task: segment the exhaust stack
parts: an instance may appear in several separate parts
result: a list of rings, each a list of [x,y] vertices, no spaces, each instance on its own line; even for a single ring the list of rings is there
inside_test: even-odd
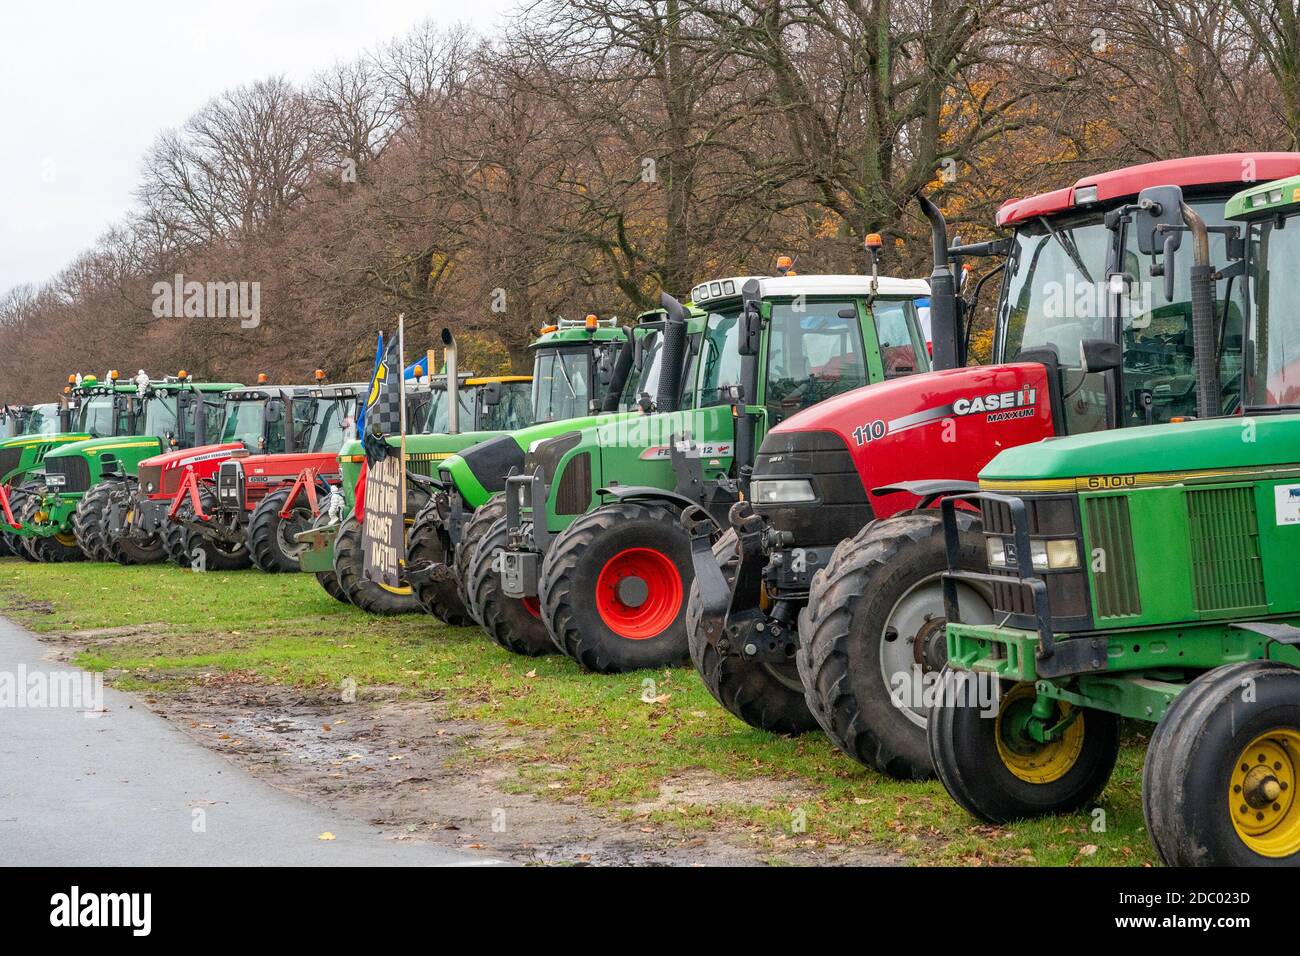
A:
[[[455,338],[450,329],[443,327],[441,337],[445,350],[445,356],[444,360],[446,368],[447,384],[446,388],[448,404],[448,434],[459,434],[459,391],[457,349]]]
[[[949,260],[946,222],[937,205],[918,193],[916,198],[931,225],[934,267],[929,280],[931,294],[932,368],[938,370],[956,368],[965,363],[961,353],[961,332],[959,326],[956,280]]]

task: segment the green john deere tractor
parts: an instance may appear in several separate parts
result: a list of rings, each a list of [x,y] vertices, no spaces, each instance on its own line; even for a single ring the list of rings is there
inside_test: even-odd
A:
[[[981,508],[989,573],[957,571],[957,499],[943,502],[951,571],[946,576],[948,670],[929,723],[929,745],[938,775],[958,803],[983,820],[998,822],[1091,807],[1107,783],[1118,753],[1120,718],[1155,723],[1144,770],[1143,801],[1148,833],[1161,859],[1172,865],[1300,865],[1300,579],[1294,571],[1300,536],[1300,326],[1300,176],[1249,188],[1229,200],[1226,217],[1243,231],[1228,242],[1239,261],[1223,272],[1241,276],[1249,304],[1246,342],[1227,342],[1211,294],[1215,273],[1205,253],[1204,230],[1189,216],[1195,254],[1192,276],[1198,419],[1073,437],[1005,450],[980,473],[980,492],[963,497]],[[1135,222],[1145,253],[1164,254],[1166,275],[1183,226],[1169,216],[1181,199],[1175,186],[1145,191],[1146,215]],[[992,597],[993,623],[964,623],[955,599],[958,585],[982,588]],[[1118,355],[1089,363],[1112,366]]]
[[[13,494],[23,483],[26,472],[35,466],[46,451],[55,444],[57,436],[70,431],[76,416],[76,398],[70,385],[66,390],[71,399],[60,402],[31,405],[6,406],[3,413],[5,438],[0,441],[0,556],[13,555],[27,557],[22,541],[12,532],[21,529],[13,512],[21,502],[22,494]],[[86,435],[80,433],[68,436],[68,440],[76,440]]]
[[[81,554],[71,533],[58,540],[47,541],[31,532],[32,518],[39,515],[44,489],[44,458],[59,447],[101,435],[114,435],[127,426],[119,410],[118,392],[126,392],[126,386],[101,383],[96,376],[71,375],[60,404],[36,406],[25,426],[30,433],[0,443],[0,489],[15,520],[11,525],[6,517],[4,527],[10,551],[30,561],[55,560],[80,560]]]
[[[690,538],[680,518],[721,526],[730,507],[744,496],[756,449],[767,429],[799,410],[871,382],[928,370],[930,364],[915,302],[929,293],[927,282],[867,275],[793,275],[785,262],[775,277],[735,277],[703,283],[692,290],[694,313],[665,295],[664,355],[656,414],[569,429],[532,447],[522,473],[507,481],[504,516],[479,541],[465,577],[473,611],[492,639],[515,652],[537,654],[562,651],[590,671],[615,672],[674,663],[687,658],[686,598],[694,577]]]
[[[560,320],[544,329],[532,346],[536,376],[459,377],[455,341],[449,330],[444,330],[447,380],[455,384],[453,391],[434,390],[434,401],[423,418],[422,434],[407,434],[406,443],[408,481],[407,514],[409,533],[408,565],[414,569],[408,582],[393,590],[363,578],[360,521],[364,513],[363,476],[364,454],[360,440],[345,445],[340,454],[342,489],[316,527],[299,538],[308,544],[300,558],[304,570],[312,570],[326,591],[373,614],[409,613],[423,607],[452,623],[465,623],[464,613],[444,560],[452,545],[445,523],[447,486],[432,476],[439,464],[457,452],[535,423],[587,414],[619,400],[630,363],[631,337],[614,319],[601,320],[592,315],[578,321]],[[501,488],[506,468],[483,478],[493,490]],[[472,502],[478,481],[468,485]],[[390,435],[388,444],[398,446],[400,438]]]
[[[86,387],[84,428],[93,437],[63,444],[47,452],[36,478],[41,487],[23,503],[23,531],[30,554],[39,561],[56,562],[86,558],[96,561],[116,560],[125,563],[149,563],[165,557],[160,544],[154,549],[136,547],[131,540],[113,548],[103,526],[104,502],[112,491],[136,473],[138,462],[166,451],[205,442],[207,433],[220,427],[222,392],[239,386],[232,383],[195,382],[185,373],[158,380],[151,379],[142,371],[131,381],[121,381],[115,371],[109,373],[110,382]]]

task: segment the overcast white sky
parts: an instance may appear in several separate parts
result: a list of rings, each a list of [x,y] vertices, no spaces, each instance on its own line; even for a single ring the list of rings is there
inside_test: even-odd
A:
[[[225,0],[221,3],[166,0],[4,0],[0,5],[0,294],[15,285],[48,279],[130,209],[141,159],[159,131],[179,125],[211,97],[229,87],[279,73],[298,80],[405,33],[422,20],[469,23],[485,33],[495,33],[517,0]]]

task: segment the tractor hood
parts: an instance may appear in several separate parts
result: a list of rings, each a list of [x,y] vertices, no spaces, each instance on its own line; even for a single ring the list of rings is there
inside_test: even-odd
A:
[[[306,468],[313,468],[328,474],[338,474],[338,454],[330,453],[265,454],[245,456],[239,459],[245,473],[250,480],[265,481],[276,479],[293,479]]]
[[[151,448],[155,454],[161,450],[161,440],[153,436],[134,436],[125,435],[93,438],[61,444],[46,454],[45,459],[73,457],[98,457],[106,453],[126,451],[127,455],[116,455],[116,457],[130,457],[137,458],[148,455]]]
[[[847,451],[863,487],[870,492],[900,483],[932,479],[974,481],[979,471],[1004,449],[1034,444],[1054,434],[1047,368],[1035,362],[954,369],[901,377],[868,385],[831,398],[791,416],[773,428],[761,446],[755,476],[797,473],[814,451],[824,455],[833,447],[840,456]],[[889,492],[869,499],[877,518],[914,506],[915,494]]]
[[[45,445],[50,447],[87,440],[93,437],[88,433],[61,433],[50,435],[35,435],[19,436],[0,441],[0,450],[11,449],[25,449]]]
[[[167,472],[204,461],[219,458],[229,458],[235,452],[244,450],[244,445],[238,441],[220,444],[206,445],[188,449],[177,449],[140,461],[140,467],[158,468],[161,472]]]
[[[1160,473],[1167,482],[1171,473],[1210,473],[1233,469],[1278,466],[1295,467],[1300,458],[1300,415],[1270,415],[1255,417],[1237,417],[1133,427],[1061,438],[1007,450],[995,458],[980,473],[980,480],[995,489],[1005,482],[1065,480],[1072,491],[1075,478],[1097,478],[1099,482],[1086,487],[1134,486],[1140,483],[1141,474]],[[1123,480],[1115,484],[1102,480],[1114,477]]]

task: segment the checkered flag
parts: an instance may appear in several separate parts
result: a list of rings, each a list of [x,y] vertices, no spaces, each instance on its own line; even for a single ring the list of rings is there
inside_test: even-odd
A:
[[[388,435],[400,435],[402,431],[403,392],[402,375],[404,366],[400,352],[400,336],[393,336],[385,350],[383,336],[380,332],[375,367],[361,422],[362,440],[368,462],[372,464],[387,457],[391,450],[383,438]]]

